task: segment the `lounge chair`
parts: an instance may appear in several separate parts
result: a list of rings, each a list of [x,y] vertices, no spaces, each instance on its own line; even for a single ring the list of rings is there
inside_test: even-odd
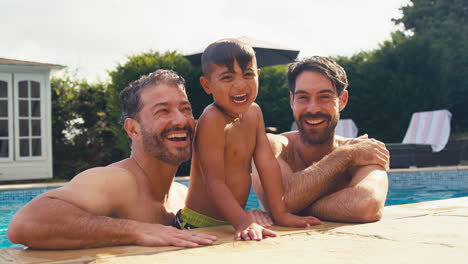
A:
[[[430,145],[432,149],[432,152],[438,152],[445,148],[449,138],[451,127],[450,128],[451,114],[448,110],[443,109],[443,110],[420,112],[413,113],[410,123],[402,143],[405,144],[419,144]]]
[[[358,134],[358,129],[355,123],[352,119],[341,119],[340,121],[339,119],[336,129],[336,135],[337,135],[348,138],[356,138]]]
[[[390,152],[390,162],[392,168],[417,167],[444,165],[451,165],[451,163],[457,163],[457,150],[452,148],[444,150],[448,142],[450,131],[450,126],[451,114],[447,109],[413,113],[410,123],[405,135],[402,143],[387,143],[386,145]]]

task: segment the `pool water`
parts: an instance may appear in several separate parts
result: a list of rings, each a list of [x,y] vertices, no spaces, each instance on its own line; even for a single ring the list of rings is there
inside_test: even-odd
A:
[[[445,188],[433,187],[429,188],[423,185],[414,185],[412,189],[406,188],[391,188],[388,193],[387,198],[385,205],[387,206],[392,205],[415,203],[434,200],[450,199],[451,198],[464,197],[468,196],[468,185],[464,186],[461,190],[462,187],[454,188]]]
[[[28,202],[40,194],[55,188],[33,188],[35,189],[30,189],[8,190],[0,191],[0,249],[16,245],[9,242],[6,236],[7,232],[7,228],[9,223],[18,210],[24,206]]]
[[[0,204],[0,249],[3,248],[12,246],[16,245],[9,242],[6,236],[7,232],[8,224],[11,220],[13,216],[26,202],[19,202],[21,203],[4,204]]]
[[[444,199],[468,196],[468,170],[464,171],[441,171],[437,172],[397,173],[389,173],[389,190],[385,206]],[[8,225],[14,215],[19,209],[36,196],[54,188],[38,188],[36,189],[0,191],[0,248],[15,246],[7,240],[6,234]],[[252,188],[246,206],[246,210],[255,209],[260,209],[260,204]],[[189,181],[178,181],[187,186]]]

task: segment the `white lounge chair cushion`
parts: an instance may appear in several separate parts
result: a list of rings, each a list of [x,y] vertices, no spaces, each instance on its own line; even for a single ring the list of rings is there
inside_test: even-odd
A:
[[[426,144],[431,145],[433,152],[440,152],[446,145],[450,135],[451,125],[450,127],[451,114],[447,109],[432,111],[413,113],[410,123],[403,140],[403,144]]]
[[[336,129],[336,135],[337,135],[348,138],[356,138],[358,134],[358,129],[355,123],[352,119],[341,119],[340,121],[339,119]]]

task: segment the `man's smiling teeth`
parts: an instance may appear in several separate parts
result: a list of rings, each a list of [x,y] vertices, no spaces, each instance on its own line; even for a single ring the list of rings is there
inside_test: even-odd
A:
[[[167,138],[170,140],[179,140],[177,141],[185,140],[187,136],[187,133],[185,132],[181,133],[176,133],[168,135]]]
[[[304,121],[308,124],[314,125],[319,124],[325,121],[322,119],[320,120],[306,120]]]
[[[246,102],[247,98],[246,94],[244,94],[240,95],[232,96],[233,101],[236,103],[242,103]]]

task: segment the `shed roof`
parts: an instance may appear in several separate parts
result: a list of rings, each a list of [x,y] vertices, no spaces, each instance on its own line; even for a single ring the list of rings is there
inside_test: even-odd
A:
[[[4,58],[0,58],[0,65],[8,65],[27,66],[39,66],[51,68],[56,69],[61,69],[65,68],[65,66],[57,64],[53,64],[36,62],[19,60],[10,59]]]

